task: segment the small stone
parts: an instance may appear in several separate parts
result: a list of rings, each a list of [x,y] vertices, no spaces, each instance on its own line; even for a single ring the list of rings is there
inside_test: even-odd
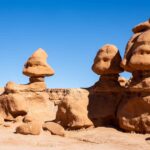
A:
[[[60,125],[56,123],[52,122],[48,122],[44,124],[43,127],[44,130],[47,130],[51,132],[51,134],[55,135],[64,136],[65,136],[65,132],[64,128]]]
[[[19,133],[25,135],[30,135],[28,134],[33,135],[39,135],[41,133],[41,129],[42,127],[41,122],[37,121],[35,121],[31,122],[25,123],[16,128],[16,133]]]

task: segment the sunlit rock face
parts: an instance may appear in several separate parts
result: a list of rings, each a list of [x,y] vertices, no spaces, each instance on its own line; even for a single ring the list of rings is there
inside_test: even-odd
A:
[[[126,50],[123,61],[122,60],[121,66],[127,71],[131,72],[133,77],[128,85],[127,91],[122,100],[120,104],[118,109],[117,116],[119,123],[120,128],[124,129],[126,131],[133,131],[141,133],[150,133],[150,80],[150,22],[149,20],[145,22],[140,24],[133,28],[134,35],[132,37],[129,41],[126,47]]]
[[[117,124],[116,118],[116,114],[117,107],[121,99],[121,94],[123,90],[123,88],[120,83],[119,80],[119,73],[123,71],[123,70],[120,66],[121,61],[121,57],[118,48],[114,45],[107,44],[102,47],[98,52],[94,60],[94,65],[93,63],[92,69],[96,74],[100,75],[100,77],[99,81],[94,84],[90,89],[89,104],[89,115],[92,120],[93,121],[95,126],[108,125]]]
[[[47,88],[44,79],[46,77],[54,74],[54,70],[47,63],[48,56],[45,51],[40,48],[29,58],[25,64],[23,71],[23,74],[29,77],[29,84],[17,84],[13,82],[8,82],[2,91],[0,97],[0,125],[4,125],[5,121],[16,122],[22,122],[16,129],[16,133],[25,134],[39,135],[42,129],[48,131],[52,134],[63,136],[65,135],[65,129],[77,129],[102,126],[113,125],[118,127],[127,132],[150,133],[150,20],[145,22],[140,24],[133,28],[134,35],[131,38],[127,44],[123,60],[121,58],[118,48],[114,45],[107,44],[100,48],[95,58],[91,69],[98,75],[100,75],[99,80],[92,86],[88,88],[54,89]],[[118,74],[125,70],[132,73],[132,77],[128,80]]]
[[[41,124],[45,122],[46,121],[50,121],[55,119],[56,113],[56,109],[54,104],[49,98],[49,94],[47,93],[47,89],[46,85],[44,81],[44,77],[49,76],[54,74],[54,72],[52,68],[46,63],[46,60],[48,56],[44,50],[40,49],[38,49],[28,60],[22,72],[26,75],[30,77],[30,82],[27,84],[17,84],[13,82],[8,82],[5,87],[4,93],[0,96],[0,115],[3,119],[8,121],[12,121],[16,120],[16,118],[20,116],[23,118],[29,116],[34,119],[38,120]],[[37,129],[34,133],[34,126],[33,129],[32,127],[33,131],[29,131],[28,125],[23,125],[22,128],[18,128],[17,131],[21,133],[21,132],[25,134],[39,134],[40,130],[41,129]]]
[[[120,68],[121,57],[119,52],[116,46],[108,44],[106,45],[104,45],[98,52],[95,58],[94,63],[92,67],[92,69],[96,74],[101,75],[108,74],[106,75],[111,74],[117,74],[123,71],[121,67]]]
[[[123,60],[121,64],[122,67],[127,71],[133,72],[139,70],[144,71],[149,70],[150,66],[150,32],[150,21],[146,21],[146,22],[140,24],[133,28],[134,34],[131,38],[127,44],[125,54]]]

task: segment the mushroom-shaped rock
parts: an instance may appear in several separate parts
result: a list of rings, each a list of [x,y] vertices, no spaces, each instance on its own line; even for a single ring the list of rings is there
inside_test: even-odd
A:
[[[121,62],[121,66],[127,71],[134,72],[138,70],[142,71],[146,71],[149,70],[150,66],[150,21],[149,21],[142,23],[135,27],[133,31],[135,32],[135,33],[129,41],[126,47],[126,50],[123,61]]]
[[[92,69],[95,73],[99,75],[108,74],[117,74],[123,71],[121,67],[120,68],[121,57],[119,52],[116,46],[107,44],[108,45],[104,45],[98,52],[95,58],[94,63],[92,67]]]
[[[25,65],[23,70],[23,74],[32,78],[32,80],[35,76],[35,78],[39,78],[39,80],[41,80],[40,77],[50,76],[54,74],[54,70],[48,65],[46,61],[47,61],[48,54],[47,56],[46,52],[43,49],[39,48],[28,60]]]
[[[134,33],[142,32],[148,29],[150,29],[150,18],[148,21],[141,23],[134,27],[132,30]]]

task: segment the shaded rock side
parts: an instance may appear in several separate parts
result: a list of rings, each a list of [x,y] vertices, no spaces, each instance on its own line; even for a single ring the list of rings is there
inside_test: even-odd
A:
[[[120,128],[124,130],[129,132],[134,131],[140,133],[150,133],[150,94],[148,93],[142,93],[138,92],[140,93],[127,93],[125,97],[122,100],[120,104],[118,109],[117,116]]]
[[[96,127],[98,126],[111,125],[117,125],[116,116],[117,109],[121,99],[122,95],[122,93],[104,92],[98,92],[100,93],[96,93],[90,94],[89,98],[88,113],[89,118],[90,118]]]

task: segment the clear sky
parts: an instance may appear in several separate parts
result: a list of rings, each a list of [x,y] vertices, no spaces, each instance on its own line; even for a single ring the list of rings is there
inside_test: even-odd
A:
[[[13,81],[17,83],[28,83],[28,78],[22,74],[23,65],[31,54],[39,47],[43,48],[49,54],[48,62],[56,72],[54,76],[46,79],[48,87],[88,87],[98,80],[98,76],[92,72],[91,67],[93,63],[93,60],[99,48],[107,43],[114,44],[118,47],[122,56],[123,56],[125,49],[125,45],[132,34],[131,29],[137,24],[146,20],[150,17],[150,0],[74,0],[0,0],[0,78],[0,86],[4,86],[9,81]],[[124,77],[129,77],[130,74],[124,73]]]

